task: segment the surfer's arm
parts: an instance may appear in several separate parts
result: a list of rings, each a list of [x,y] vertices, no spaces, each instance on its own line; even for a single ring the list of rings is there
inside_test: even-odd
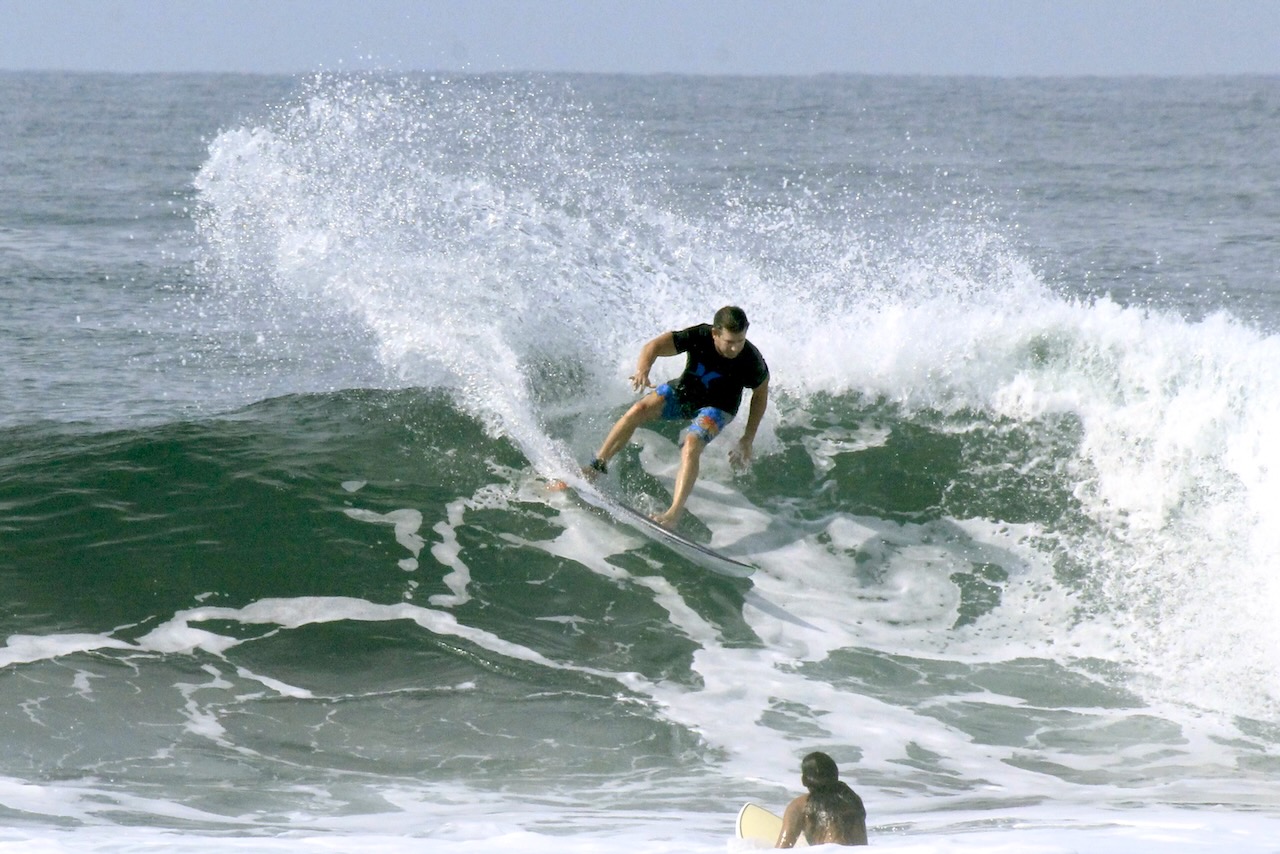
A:
[[[805,804],[808,796],[802,795],[789,803],[783,814],[782,825],[778,838],[775,844],[775,848],[793,848],[803,831],[803,820]]]
[[[755,436],[767,408],[768,402],[768,378],[753,390],[744,433],[736,448],[730,452],[731,461],[736,465],[744,465],[751,460],[753,453],[753,445]]]
[[[668,331],[661,334],[646,343],[642,348],[638,359],[636,372],[630,379],[634,390],[639,391],[654,386],[649,377],[650,372],[657,358],[667,356],[674,356],[678,354],[674,340],[673,333]]]

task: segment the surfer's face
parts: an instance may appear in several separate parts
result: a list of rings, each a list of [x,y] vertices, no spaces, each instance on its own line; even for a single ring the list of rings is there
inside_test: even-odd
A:
[[[717,352],[722,356],[729,359],[736,358],[742,351],[747,340],[745,332],[732,332],[722,329],[713,329],[713,338]]]

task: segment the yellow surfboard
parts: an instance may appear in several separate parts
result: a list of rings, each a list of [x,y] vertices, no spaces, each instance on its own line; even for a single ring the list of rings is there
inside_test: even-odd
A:
[[[773,847],[777,840],[782,827],[782,819],[761,806],[748,802],[740,810],[737,818],[736,829],[738,838],[751,840],[764,847]],[[795,847],[808,846],[802,834]]]

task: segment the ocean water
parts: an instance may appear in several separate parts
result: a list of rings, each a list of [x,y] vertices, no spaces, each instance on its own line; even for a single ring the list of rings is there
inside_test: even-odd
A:
[[[825,749],[867,804],[872,846],[915,852],[1280,852],[1280,453],[1274,439],[1280,411],[1280,79],[1052,79],[319,76],[315,77],[4,75],[0,88],[0,851],[701,852],[749,850],[731,836],[735,810],[748,799],[778,810],[799,791],[799,758]],[[705,320],[724,303],[743,305],[772,371],[772,400],[750,472],[735,474],[724,459],[735,429],[710,448],[682,531],[758,565],[747,581],[713,575],[545,484],[579,465],[631,399],[626,381],[641,343],[661,331]],[[608,487],[641,503],[666,500],[677,463],[675,429],[642,430],[613,468]]]

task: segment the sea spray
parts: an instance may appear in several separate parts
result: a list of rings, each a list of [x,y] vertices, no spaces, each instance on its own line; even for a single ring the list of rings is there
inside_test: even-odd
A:
[[[196,182],[202,196],[201,232],[212,254],[218,286],[252,310],[262,308],[286,321],[298,313],[340,339],[371,335],[379,364],[396,383],[451,389],[468,410],[523,445],[539,467],[563,463],[544,441],[530,397],[550,403],[617,365],[619,343],[629,350],[660,315],[693,314],[689,238],[675,218],[646,207],[629,175],[635,155],[625,140],[604,137],[589,115],[554,84],[483,79],[412,82],[342,77],[318,80],[298,103],[280,109],[268,126],[228,131],[217,138]]]

